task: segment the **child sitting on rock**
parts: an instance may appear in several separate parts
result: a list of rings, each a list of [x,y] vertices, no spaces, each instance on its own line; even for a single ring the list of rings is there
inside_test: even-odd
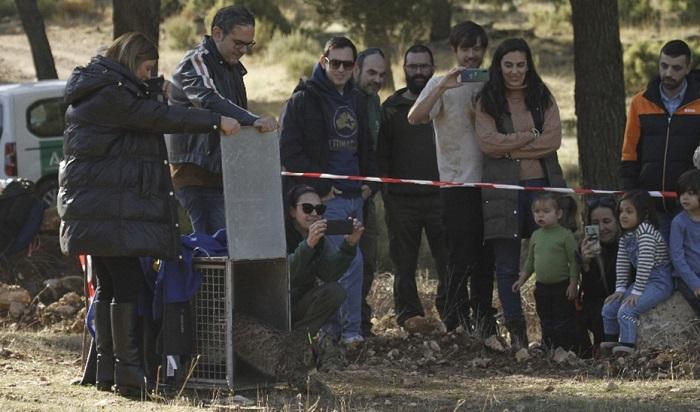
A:
[[[533,234],[529,242],[527,259],[518,280],[512,286],[513,291],[517,292],[532,274],[536,272],[536,284],[534,294],[537,313],[541,324],[543,344],[552,349],[559,347],[569,350],[576,345],[575,310],[573,300],[577,295],[577,289],[579,269],[575,258],[577,243],[572,232],[558,223],[563,214],[557,195],[550,193],[545,193],[538,196],[532,204],[532,211],[535,221],[539,227]]]
[[[700,315],[700,170],[690,170],[680,176],[677,186],[677,191],[683,211],[678,214],[672,221],[670,236],[670,247],[672,263],[676,273],[681,278],[678,284],[678,289],[698,315]]]
[[[604,328],[604,340],[600,345],[602,355],[611,352],[619,356],[624,356],[634,352],[640,316],[671,296],[673,289],[671,277],[672,269],[665,240],[654,224],[655,218],[651,197],[646,191],[634,190],[624,194],[618,205],[618,220],[625,234],[620,238],[616,264],[616,291],[606,298],[602,313]],[[627,287],[631,266],[636,267],[636,277],[634,282]]]

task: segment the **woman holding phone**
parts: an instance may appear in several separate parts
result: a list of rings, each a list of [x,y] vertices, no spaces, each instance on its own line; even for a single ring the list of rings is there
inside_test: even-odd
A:
[[[582,357],[592,357],[603,340],[603,324],[601,312],[606,297],[615,291],[616,271],[616,261],[619,239],[622,233],[618,221],[616,213],[617,201],[612,195],[606,195],[589,199],[587,203],[586,230],[580,246],[581,270],[581,284],[579,295],[581,306],[579,324],[583,330],[581,346],[583,350]],[[597,227],[597,240],[588,233]],[[588,334],[589,330],[593,334],[594,342],[592,347]]]
[[[482,182],[529,186],[545,186],[566,187],[556,153],[561,143],[561,126],[558,107],[552,94],[537,73],[529,46],[523,39],[513,38],[502,42],[495,51],[489,70],[489,78],[476,99],[475,129],[478,142],[483,153]],[[484,238],[493,246],[497,287],[506,325],[511,337],[511,345],[514,350],[528,346],[526,327],[521,305],[520,292],[512,290],[512,285],[519,279],[521,239],[527,239],[537,227],[531,214],[531,204],[537,191],[484,190],[482,194],[484,227]]]
[[[289,270],[290,274],[292,317],[293,329],[300,330],[312,336],[316,335],[320,328],[338,309],[345,299],[345,290],[336,282],[350,265],[356,254],[356,246],[365,230],[358,218],[351,221],[350,233],[345,236],[339,249],[325,238],[329,228],[328,223],[323,217],[326,208],[315,189],[306,185],[299,185],[292,188],[287,195],[286,233]]]

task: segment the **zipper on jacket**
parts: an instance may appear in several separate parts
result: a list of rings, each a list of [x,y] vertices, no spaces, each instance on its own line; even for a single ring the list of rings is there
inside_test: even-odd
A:
[[[673,115],[674,114],[670,114],[668,118],[667,124],[667,128],[665,144],[664,156],[662,170],[662,192],[665,192],[665,181],[667,162],[667,156],[669,143],[670,131],[670,126]],[[662,196],[662,202],[664,211],[668,213],[669,212],[667,206],[666,201]]]

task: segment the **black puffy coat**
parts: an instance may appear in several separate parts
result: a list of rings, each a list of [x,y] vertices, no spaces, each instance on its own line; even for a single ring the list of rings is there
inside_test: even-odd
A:
[[[180,247],[177,210],[170,177],[167,155],[162,133],[173,132],[217,132],[221,116],[207,110],[194,108],[172,107],[158,101],[128,69],[108,58],[96,56],[87,67],[77,67],[67,81],[65,96],[68,106],[64,136],[64,158],[59,167],[59,181],[58,210],[62,220],[60,231],[61,250],[67,254],[89,254],[97,256],[151,256],[172,259],[177,255]]]

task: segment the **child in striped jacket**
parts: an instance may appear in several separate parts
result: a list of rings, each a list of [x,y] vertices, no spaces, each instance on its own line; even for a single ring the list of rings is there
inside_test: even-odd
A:
[[[606,299],[602,312],[604,327],[604,340],[601,344],[601,353],[612,352],[620,357],[634,352],[640,316],[671,296],[673,289],[671,274],[672,270],[666,243],[661,234],[653,224],[655,216],[651,198],[646,191],[636,190],[625,193],[618,204],[619,222],[625,233],[620,239],[616,265],[616,291]],[[636,268],[636,276],[634,282],[628,285],[632,265]]]

